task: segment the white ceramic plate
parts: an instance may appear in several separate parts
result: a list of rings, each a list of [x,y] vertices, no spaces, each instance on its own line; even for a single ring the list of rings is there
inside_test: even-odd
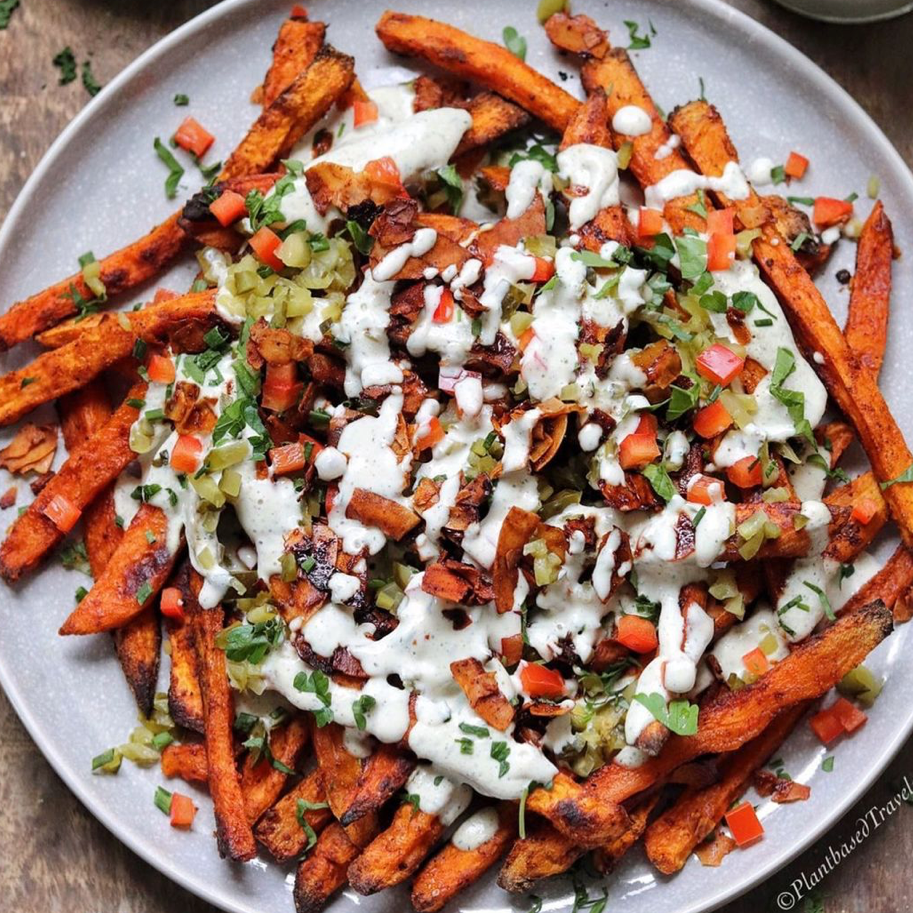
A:
[[[187,113],[194,115],[219,137],[210,160],[227,154],[257,114],[248,97],[268,66],[270,47],[290,0],[231,0],[198,17],[148,51],[107,87],[67,128],[32,175],[0,233],[0,300],[5,306],[74,271],[78,255],[91,248],[102,255],[141,235],[175,208],[163,194],[164,169],[152,151],[154,136],[168,137]],[[161,774],[124,763],[117,777],[91,776],[90,758],[127,737],[136,714],[107,637],[62,639],[54,632],[72,607],[74,589],[87,581],[53,563],[13,591],[0,586],[0,681],[35,741],[68,785],[103,823],[138,854],[185,887],[228,911],[293,911],[290,872],[263,859],[241,867],[220,861],[211,835],[212,811],[204,793],[194,795],[202,810],[191,834],[173,831],[151,801]],[[866,183],[876,173],[901,246],[910,250],[910,225],[903,217],[913,211],[913,178],[884,136],[847,94],[798,52],[747,17],[714,0],[671,3],[625,0],[613,4],[575,0],[574,8],[609,26],[616,44],[627,44],[625,18],[656,26],[652,49],[635,54],[637,66],[659,104],[667,110],[696,96],[701,76],[708,96],[721,108],[745,163],[762,154],[781,162],[792,148],[812,157],[809,174],[793,193],[860,194],[858,212],[867,213]],[[899,661],[909,632],[900,629],[878,650],[872,663],[888,682],[866,728],[837,747],[833,773],[820,773],[821,749],[803,726],[784,753],[792,776],[813,786],[811,801],[790,806],[760,805],[767,834],[757,846],[731,854],[720,869],[705,870],[693,859],[675,879],[659,878],[636,852],[609,881],[610,910],[697,913],[730,900],[775,871],[826,830],[876,778],[913,728],[913,665]],[[533,0],[452,3],[411,1],[404,9],[433,15],[496,41],[508,23],[528,38],[530,63],[577,91],[575,64],[552,53],[535,19]],[[310,0],[312,18],[326,17],[331,42],[356,55],[360,74],[393,63],[373,34],[373,26],[385,4],[358,0]],[[897,306],[881,384],[902,426],[913,433],[913,402],[907,393],[913,312]],[[452,905],[468,911],[528,910],[529,898],[510,898],[494,886],[494,873]],[[403,891],[365,899],[347,894],[334,900],[332,910],[400,911],[409,905]],[[847,296],[832,279],[839,266],[852,266],[853,247],[843,242],[823,285],[841,320]],[[570,883],[564,878],[544,891],[546,911],[570,909]],[[187,286],[194,268],[188,261],[156,283],[178,289]],[[895,285],[907,289],[913,285],[913,258],[895,263]],[[4,372],[34,353],[23,350],[0,360]],[[176,108],[171,100],[178,91],[190,95],[190,108]],[[196,190],[196,177],[189,174],[182,193]],[[2,528],[12,522],[11,510],[0,517]]]

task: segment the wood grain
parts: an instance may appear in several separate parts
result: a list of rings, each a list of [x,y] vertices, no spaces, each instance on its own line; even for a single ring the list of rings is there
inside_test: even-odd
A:
[[[202,913],[215,909],[187,893],[131,853],[97,822],[66,788],[34,746],[4,695],[0,694],[0,844],[0,908],[18,913],[47,913],[116,910],[120,913]],[[80,62],[90,54],[96,78],[104,84],[149,45],[213,3],[208,0],[172,0],[165,4],[140,0],[23,0],[7,31],[0,33],[0,215],[4,217],[21,187],[47,147],[89,98],[79,80],[61,88],[50,59],[68,43]],[[736,0],[731,4],[763,22],[822,66],[861,103],[887,134],[908,163],[913,163],[913,119],[909,117],[910,87],[913,83],[913,16],[875,25],[842,27],[812,23],[762,0]],[[905,806],[872,833],[822,884],[826,913],[880,913],[913,909],[913,878],[908,861],[913,855],[912,810]],[[763,886],[725,908],[725,913],[753,913],[777,909],[775,898],[803,873],[812,873],[823,863],[828,846],[838,846],[854,832],[856,819],[891,796],[891,784],[913,772],[913,743],[909,743],[877,784],[830,833]]]

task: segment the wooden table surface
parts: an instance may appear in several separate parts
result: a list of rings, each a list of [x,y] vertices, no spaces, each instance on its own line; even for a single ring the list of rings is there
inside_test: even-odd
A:
[[[29,738],[4,695],[0,692],[0,906],[14,913],[94,913],[101,910],[122,913],[201,913],[215,909],[178,887],[124,847],[71,795]],[[23,0],[8,29],[0,35],[0,215],[4,215],[46,148],[89,98],[78,80],[60,88],[51,59],[64,45],[71,45],[80,62],[90,53],[96,78],[104,84],[150,44],[213,3],[204,0],[170,0],[166,4],[137,0]],[[862,104],[891,139],[909,165],[913,165],[913,118],[909,115],[913,77],[913,15],[869,26],[830,26],[805,20],[763,0],[735,0],[734,5],[771,27],[824,68]],[[902,806],[823,881],[820,893],[827,913],[885,913],[913,909],[913,873],[908,862],[913,855],[913,810]],[[913,744],[911,740],[881,779],[831,833],[762,887],[725,908],[726,913],[751,913],[778,909],[774,899],[804,872],[809,876],[824,862],[828,846],[837,847],[854,832],[856,819],[888,799],[891,785],[913,770]],[[818,913],[818,903],[799,903],[795,909]]]

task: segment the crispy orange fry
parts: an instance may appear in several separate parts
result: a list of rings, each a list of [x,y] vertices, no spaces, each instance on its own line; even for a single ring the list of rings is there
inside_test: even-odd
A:
[[[179,213],[175,213],[145,236],[100,261],[101,271],[100,277],[110,298],[153,277],[181,251],[186,239],[178,224]],[[0,351],[10,348],[78,312],[72,296],[73,290],[86,301],[95,297],[83,280],[80,272],[31,297],[15,304],[5,313],[0,316]]]
[[[17,519],[0,548],[0,574],[6,581],[13,581],[32,568],[63,538],[63,532],[42,512],[54,497],[63,494],[77,509],[84,510],[97,496],[136,457],[129,445],[129,431],[139,412],[125,401],[116,411],[101,431],[73,453],[23,514]],[[144,395],[145,385],[139,385],[129,392],[128,400]]]
[[[178,553],[183,544],[183,535],[177,551],[169,546],[168,520],[162,509],[150,504],[142,504],[107,566],[88,594],[78,605],[60,628],[62,635],[90,634],[122,627],[151,604],[169,576]]]
[[[266,756],[254,761],[249,753],[242,764],[241,785],[248,819],[253,825],[260,817],[278,798],[289,775],[274,766]],[[307,743],[309,735],[309,727],[305,715],[297,715],[289,723],[271,732],[269,743],[273,758],[290,769],[295,769],[299,758]]]
[[[292,83],[298,75],[310,65],[324,41],[326,30],[325,23],[292,18],[283,21],[273,48],[272,63],[265,77],[262,89],[262,103],[264,108],[268,108]]]
[[[401,539],[419,523],[421,518],[409,508],[390,499],[365,489],[356,488],[352,494],[346,509],[346,516],[357,520],[366,525],[378,527],[386,535],[397,541]]]
[[[201,743],[186,743],[182,744],[172,743],[162,751],[160,762],[162,772],[165,777],[172,778],[178,777],[188,782],[207,783],[209,776],[209,771],[205,745]]]
[[[516,841],[511,848],[499,873],[498,886],[511,893],[525,893],[540,879],[565,872],[587,851],[545,821],[537,821],[528,826],[526,838]]]
[[[189,617],[182,621],[171,617],[165,617],[165,624],[169,639],[170,648],[169,652],[171,664],[168,695],[169,713],[178,725],[200,733],[204,733],[204,719],[199,664],[194,628]],[[185,560],[169,582],[169,586],[175,586],[180,590],[185,605],[194,605],[196,597],[191,588],[191,570],[189,561]]]
[[[865,223],[857,246],[855,274],[852,280],[847,320],[844,329],[847,345],[857,356],[861,364],[877,376],[883,361],[887,337],[891,288],[891,274],[894,245],[892,227],[881,202],[877,201]]]
[[[220,855],[236,861],[248,861],[256,855],[256,846],[251,827],[248,821],[234,751],[233,731],[234,711],[232,692],[227,673],[225,655],[215,644],[215,637],[222,630],[224,613],[221,608],[203,610],[197,605],[192,607],[191,613],[200,660],[205,713],[205,739],[210,787],[215,813],[217,842]]]
[[[444,832],[444,826],[439,817],[416,808],[409,803],[404,803],[397,810],[389,827],[383,831],[369,844],[349,867],[348,876],[351,887],[360,894],[368,895],[402,883],[414,873]]]
[[[354,78],[354,62],[351,57],[340,53],[329,45],[324,45],[311,62],[260,116],[225,164],[221,178],[233,178],[249,174],[266,172],[279,159],[285,156],[299,139],[322,117],[350,86]]]
[[[454,679],[463,691],[475,712],[494,728],[504,732],[514,720],[514,707],[500,690],[495,672],[486,672],[478,659],[467,658],[450,663],[450,669]]]
[[[311,853],[302,861],[297,869],[294,888],[294,900],[297,913],[316,913],[321,910],[332,895],[346,883],[349,865],[357,858],[361,850],[347,835],[346,830],[336,822],[332,822],[321,832]]]
[[[396,745],[382,744],[366,762],[359,776],[354,789],[349,798],[349,805],[340,820],[343,825],[349,825],[370,812],[378,810],[403,786],[415,767],[416,759]]]
[[[588,94],[586,102],[577,111],[569,123],[563,134],[560,146],[562,150],[579,143],[586,143],[611,149],[613,144],[611,132],[608,125],[609,121],[606,94],[602,88],[598,87]]]
[[[762,235],[753,242],[754,256],[761,271],[782,302],[792,322],[794,331],[805,349],[821,353],[823,363],[815,366],[825,386],[855,427],[878,480],[884,483],[897,479],[913,464],[913,456],[870,371],[854,357],[821,294],[805,271],[800,267],[788,245],[782,242],[774,226],[765,222],[761,227]],[[739,160],[719,113],[706,102],[692,102],[672,113],[670,123],[700,171],[711,176],[721,175],[727,163]],[[884,494],[891,513],[907,545],[913,545],[913,483],[902,482],[888,486]],[[749,219],[749,212],[763,205],[753,190],[745,200],[731,201],[716,192],[715,197],[722,206],[733,205],[740,220]]]
[[[298,819],[298,801],[302,799],[307,805],[303,811],[304,818],[317,835],[332,821],[332,814],[326,802],[326,796],[319,771],[314,770],[263,814],[254,830],[256,838],[271,854],[280,863],[288,862],[300,856],[306,848],[308,836]]]
[[[839,614],[851,613],[875,600],[881,600],[890,609],[897,609],[902,598],[913,586],[913,555],[902,543],[875,576],[870,579],[842,608]],[[896,617],[896,621],[902,620]]]
[[[452,26],[424,17],[386,11],[376,25],[376,33],[387,49],[395,53],[421,58],[463,78],[470,79],[514,102],[558,131],[563,131],[581,103],[501,46],[472,36]]]
[[[629,814],[631,825],[626,831],[613,841],[597,850],[594,854],[594,864],[599,871],[605,874],[609,873],[617,863],[633,846],[643,835],[646,829],[648,819],[660,797],[658,792],[639,803]]]
[[[530,119],[529,114],[521,108],[493,92],[481,92],[470,100],[467,109],[472,117],[472,124],[463,136],[454,154],[455,158],[471,150],[481,149],[510,132],[526,125]]]
[[[417,875],[413,884],[411,898],[413,908],[420,913],[435,913],[453,898],[478,880],[507,850],[516,837],[518,825],[518,811],[515,803],[503,802],[497,806],[498,826],[492,837],[470,850],[459,849],[451,842],[432,858]]]
[[[721,768],[719,781],[705,788],[689,789],[645,831],[645,847],[649,860],[664,874],[672,874],[683,867],[690,854],[713,830],[733,803],[745,790],[752,775],[779,748],[808,708],[808,703],[800,703],[781,712],[761,734],[738,750],[727,756]]]

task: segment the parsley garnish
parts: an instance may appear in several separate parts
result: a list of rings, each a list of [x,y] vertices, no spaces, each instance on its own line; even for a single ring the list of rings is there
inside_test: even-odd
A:
[[[651,41],[648,35],[639,35],[638,33],[640,26],[636,21],[629,20],[625,20],[624,25],[628,28],[630,43],[627,50],[637,50],[646,49],[651,47]],[[651,34],[655,34],[654,30]]]
[[[466,723],[460,723],[459,728],[462,732],[481,738],[488,738],[490,735],[490,730],[485,727],[476,726]]]
[[[803,581],[803,585],[817,595],[823,611],[827,618],[831,621],[836,621],[836,616],[828,598],[825,592],[818,586],[808,581]]]
[[[510,756],[511,751],[506,741],[494,741],[491,746],[490,751],[490,757],[494,760],[499,762],[499,779],[504,777],[511,767],[506,759]]]
[[[794,424],[796,434],[815,445],[813,431],[804,413],[805,403],[804,393],[787,389],[782,386],[785,381],[795,370],[795,357],[790,350],[780,347],[777,352],[775,364],[771,374],[770,389],[771,394],[787,408],[788,413]]]
[[[346,220],[346,229],[356,248],[362,255],[369,256],[374,243],[374,238],[369,235],[362,227],[359,223],[353,220]]]
[[[145,603],[153,593],[153,589],[150,583],[147,581],[140,586],[135,595],[137,603],[141,605]]]
[[[464,193],[463,182],[454,165],[449,164],[444,167],[437,170],[436,174],[442,182],[444,186],[444,190],[448,203],[453,213],[457,213],[461,205]]]
[[[366,727],[366,721],[365,714],[376,706],[376,699],[372,696],[363,694],[357,700],[353,702],[352,707],[353,716],[358,730],[364,731]]]
[[[88,560],[85,544],[83,540],[79,540],[62,549],[60,556],[61,562],[64,568],[70,570],[76,570],[91,576],[91,572]]]
[[[669,476],[664,464],[650,464],[642,470],[642,474],[647,478],[655,492],[659,496],[668,503],[676,495],[677,491],[674,484]]]
[[[190,100],[188,95],[182,93],[178,93],[174,95],[173,101],[176,106],[187,106]]]
[[[840,563],[839,570],[838,587],[842,588],[842,581],[852,576],[855,572],[855,568],[854,564]]]
[[[165,181],[165,189],[166,195],[170,200],[176,196],[178,185],[184,174],[184,170],[167,147],[161,141],[159,137],[154,138],[154,148],[159,158],[169,169],[169,175]]]
[[[321,728],[333,721],[333,712],[331,708],[331,696],[329,692],[329,679],[324,673],[316,669],[309,675],[304,672],[299,672],[292,683],[298,691],[305,693],[313,693],[324,707],[314,712],[315,720],[317,727]]]
[[[329,807],[327,802],[315,803],[299,798],[296,803],[296,820],[305,832],[307,839],[307,843],[303,851],[305,855],[316,844],[317,836],[313,828],[308,822],[305,815],[306,811],[325,809]]]
[[[521,36],[513,26],[508,26],[503,29],[502,36],[505,47],[513,54],[522,61],[525,61],[527,49],[527,44],[526,39]]]
[[[657,693],[645,694],[635,694],[634,699],[644,706],[656,719],[667,727],[670,731],[683,736],[692,735],[697,733],[699,709],[697,705],[690,704],[687,700],[672,700],[667,708],[663,695]]]
[[[913,482],[913,463],[909,467],[896,477],[887,481],[880,483],[880,487],[883,491],[896,484]]]

